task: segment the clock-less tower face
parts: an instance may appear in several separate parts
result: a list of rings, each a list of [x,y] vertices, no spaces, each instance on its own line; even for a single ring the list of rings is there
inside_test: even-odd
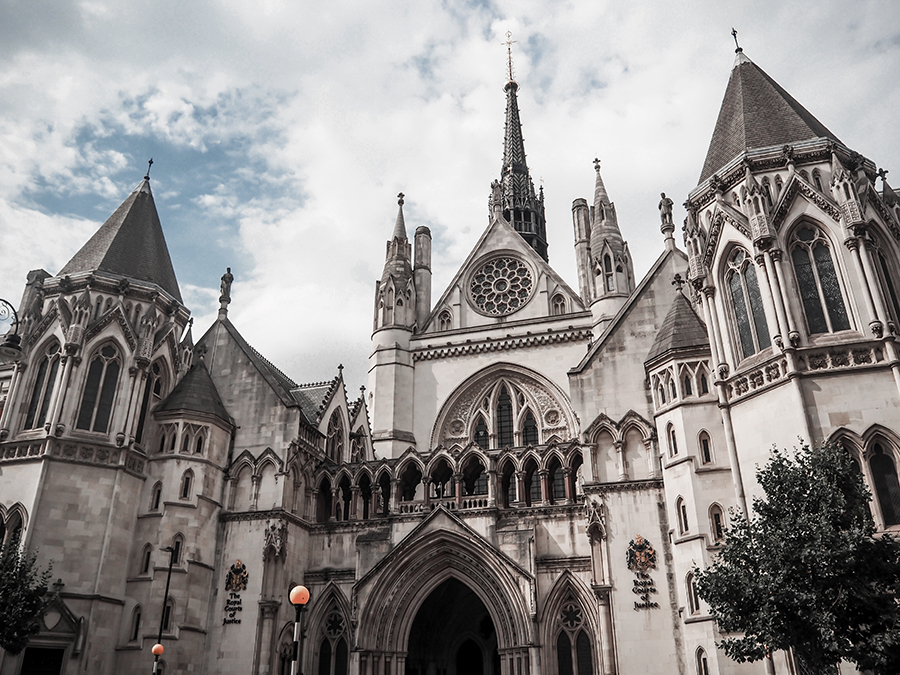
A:
[[[476,311],[487,316],[504,316],[514,313],[526,305],[535,287],[533,272],[529,265],[517,257],[507,254],[505,255],[492,257],[479,265],[469,279],[468,292],[470,302]]]

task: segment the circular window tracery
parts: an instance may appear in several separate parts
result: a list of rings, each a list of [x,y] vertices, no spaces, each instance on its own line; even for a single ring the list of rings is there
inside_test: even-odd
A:
[[[487,315],[500,316],[510,314],[520,309],[528,301],[534,286],[532,272],[526,264],[512,256],[494,257],[477,269],[470,282],[470,297],[477,310]]]
[[[583,622],[583,614],[579,605],[572,601],[568,601],[562,608],[560,620],[561,624],[568,630],[574,630],[581,626]]]
[[[325,633],[329,638],[334,639],[338,637],[344,633],[345,628],[343,616],[340,612],[334,610],[330,612],[325,621]]]

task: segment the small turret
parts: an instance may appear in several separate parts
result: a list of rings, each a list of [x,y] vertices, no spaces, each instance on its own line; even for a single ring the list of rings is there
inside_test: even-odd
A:
[[[831,190],[834,198],[840,206],[845,228],[850,230],[855,226],[862,224],[864,220],[864,210],[860,201],[853,175],[843,164],[839,158],[836,151],[832,151],[832,167]]]
[[[398,196],[398,212],[391,239],[386,243],[386,259],[381,280],[376,289],[376,306],[375,329],[394,326],[411,328],[416,319],[415,290],[413,279],[413,271],[411,262],[412,254],[411,246],[408,240],[403,212],[404,196],[401,192]]]
[[[421,226],[416,229],[415,238],[414,278],[416,305],[416,326],[419,333],[423,330],[431,310],[431,282],[432,278],[431,267],[431,233],[429,227]]]

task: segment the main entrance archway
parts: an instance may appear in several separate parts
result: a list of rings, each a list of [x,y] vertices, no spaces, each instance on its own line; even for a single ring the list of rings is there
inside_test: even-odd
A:
[[[489,612],[477,594],[459,580],[450,577],[433,590],[418,609],[410,631],[407,650],[405,675],[500,675],[500,661],[494,624]]]

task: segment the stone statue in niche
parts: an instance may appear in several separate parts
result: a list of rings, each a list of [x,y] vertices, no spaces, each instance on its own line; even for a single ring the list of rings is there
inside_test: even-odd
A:
[[[270,547],[274,548],[277,557],[284,556],[287,534],[287,530],[286,523],[279,521],[270,524],[267,520],[267,527],[265,532],[264,547],[264,552]]]

